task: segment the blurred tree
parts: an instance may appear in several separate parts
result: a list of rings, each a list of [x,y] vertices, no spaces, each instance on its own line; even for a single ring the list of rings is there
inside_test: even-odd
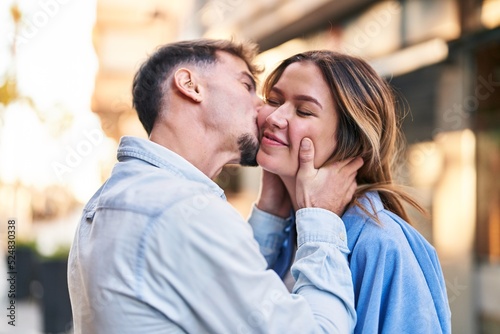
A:
[[[9,67],[3,75],[3,82],[0,86],[0,105],[4,106],[3,111],[10,104],[21,100],[27,103],[33,107],[33,110],[36,110],[33,100],[30,98],[21,94],[18,88],[15,61],[16,61],[17,45],[17,37],[19,33],[20,26],[22,23],[22,13],[16,1],[11,6],[10,13],[14,27],[14,32],[10,47],[11,61],[14,64]],[[2,115],[0,113],[0,121]]]
[[[0,108],[0,124],[3,124],[3,114],[9,105],[18,102],[26,103],[37,116],[41,122],[45,123],[48,127],[49,132],[55,136],[61,133],[70,126],[73,120],[72,114],[66,110],[62,105],[58,104],[53,106],[46,111],[41,111],[36,105],[33,99],[29,96],[23,94],[19,88],[16,67],[18,38],[21,26],[23,24],[22,19],[23,15],[16,0],[10,7],[10,14],[14,28],[14,32],[10,42],[10,52],[11,64],[3,74],[0,74]]]
[[[10,62],[4,73],[0,73],[0,140],[6,140],[1,135],[6,126],[5,120],[7,112],[16,112],[20,110],[14,107],[15,104],[23,104],[28,107],[37,117],[44,129],[56,141],[61,137],[64,131],[68,130],[73,122],[73,114],[69,111],[67,107],[60,103],[55,103],[46,110],[41,110],[30,96],[24,94],[20,88],[17,72],[17,53],[18,39],[23,22],[23,15],[17,1],[14,1],[10,8],[10,16],[14,31],[8,45],[9,50]],[[17,198],[16,194],[20,189],[25,190],[28,194],[25,200],[30,202],[29,206],[31,218],[42,219],[49,219],[62,216],[77,203],[72,194],[60,184],[53,185],[40,191],[38,188],[25,184],[19,179],[14,182],[6,183],[0,177],[0,187],[13,190],[9,198]],[[64,193],[64,201],[52,195]],[[0,205],[0,209],[5,209],[6,203],[3,203],[4,206]],[[5,171],[0,168],[0,176]],[[12,203],[15,212],[17,206]],[[42,203],[45,205],[34,205],[37,203]],[[8,145],[12,145],[12,139]],[[9,160],[5,157],[1,157],[7,160]]]
[[[18,91],[17,83],[15,73],[15,67],[11,66],[7,71],[4,76],[4,81],[0,88],[0,103],[5,107],[20,97]],[[16,39],[18,32],[19,26],[21,22],[22,15],[18,5],[15,1],[10,10],[11,17],[13,21],[15,29],[14,36],[10,49],[13,62],[16,54]]]

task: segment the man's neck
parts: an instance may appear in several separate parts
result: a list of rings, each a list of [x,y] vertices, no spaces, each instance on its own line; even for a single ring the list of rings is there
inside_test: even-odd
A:
[[[150,140],[176,153],[181,156],[192,164],[210,178],[213,179],[221,172],[224,165],[231,163],[235,163],[234,153],[226,152],[220,152],[219,136],[199,126],[196,126],[196,122],[183,122],[179,121],[174,124],[169,124],[163,123],[156,126],[151,133]]]

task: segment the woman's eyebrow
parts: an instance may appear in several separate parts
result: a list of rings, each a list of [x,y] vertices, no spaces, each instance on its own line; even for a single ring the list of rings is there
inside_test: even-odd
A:
[[[311,102],[317,105],[322,109],[323,109],[323,107],[319,101],[313,97],[312,96],[299,94],[300,95],[295,95],[294,94],[293,99],[302,101],[306,101]],[[272,89],[271,90],[283,96],[284,94],[282,90],[276,87],[272,87]]]

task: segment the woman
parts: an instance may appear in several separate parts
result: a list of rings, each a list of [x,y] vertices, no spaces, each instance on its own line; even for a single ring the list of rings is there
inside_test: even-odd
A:
[[[394,184],[391,169],[397,152],[398,130],[394,98],[388,85],[366,62],[357,58],[329,51],[312,51],[295,55],[283,61],[270,75],[265,82],[263,92],[266,104],[259,110],[258,121],[262,142],[256,159],[264,171],[264,181],[274,180],[272,174],[278,175],[288,193],[291,206],[296,210],[296,175],[298,168],[298,150],[303,137],[310,138],[313,144],[315,167],[360,156],[365,161],[357,175],[358,188],[350,205],[342,216],[347,232],[348,244],[351,251],[349,258],[354,286],[357,317],[356,333],[451,333],[450,314],[443,275],[435,250],[413,227],[402,203],[407,202],[418,209],[421,207]],[[291,261],[285,249],[278,248],[274,257],[266,250],[269,267],[289,267]],[[261,197],[256,207],[268,211],[266,200]],[[282,215],[291,207],[286,205],[277,214]]]

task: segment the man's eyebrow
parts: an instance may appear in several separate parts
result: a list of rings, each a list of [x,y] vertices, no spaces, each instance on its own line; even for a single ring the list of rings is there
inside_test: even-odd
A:
[[[252,75],[251,76],[248,72],[242,71],[244,72],[241,72],[243,76],[249,77],[247,78],[250,80],[254,90],[256,90],[256,84],[255,80]]]
[[[323,107],[319,101],[313,97],[308,95],[295,95],[294,94],[293,99],[302,101],[306,101],[311,102],[317,105],[322,109],[323,109]],[[282,90],[274,86],[270,89],[283,96],[284,94]]]

